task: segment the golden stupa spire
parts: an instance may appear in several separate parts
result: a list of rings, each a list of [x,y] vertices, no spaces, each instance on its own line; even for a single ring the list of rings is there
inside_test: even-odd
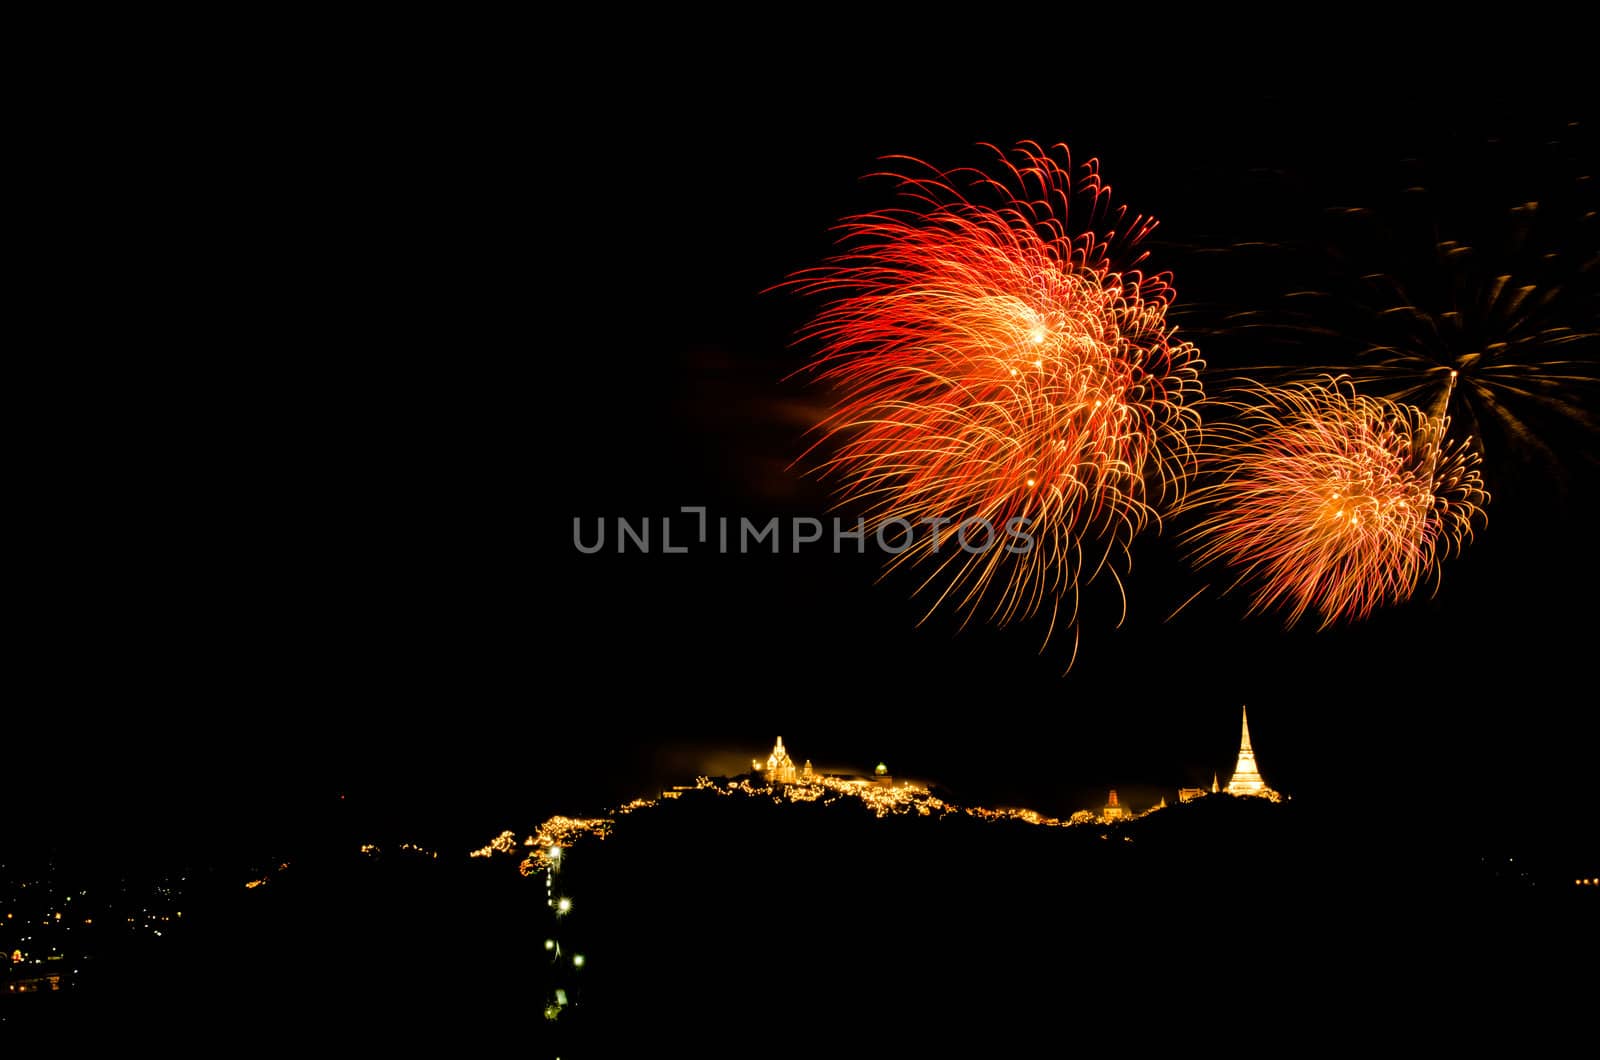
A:
[[[1271,792],[1259,773],[1249,734],[1247,712],[1242,708],[1241,744],[1234,773],[1226,789],[1229,794],[1238,795],[1267,796]]]

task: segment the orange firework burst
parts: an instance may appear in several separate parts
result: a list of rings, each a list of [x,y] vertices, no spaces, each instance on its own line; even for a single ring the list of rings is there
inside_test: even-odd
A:
[[[1237,583],[1252,583],[1252,611],[1284,607],[1291,627],[1309,610],[1316,610],[1323,628],[1338,620],[1364,618],[1377,607],[1407,600],[1422,580],[1431,576],[1437,589],[1440,563],[1467,541],[1488,499],[1477,469],[1479,458],[1469,444],[1447,441],[1448,419],[1396,401],[1358,396],[1347,378],[1329,378],[1277,387],[1249,384],[1237,400],[1218,403],[1238,413],[1232,421],[1209,427],[1201,465],[1208,482],[1192,493],[1187,504],[1206,513],[1190,535],[1200,562],[1221,562],[1239,572]]]
[[[842,500],[863,504],[867,526],[875,531],[902,520],[918,531],[892,564],[923,563],[928,573],[919,590],[938,584],[930,612],[945,604],[1003,625],[1048,607],[1052,621],[1076,622],[1079,583],[1126,566],[1131,539],[1158,518],[1154,506],[1179,496],[1192,464],[1191,443],[1198,429],[1200,356],[1165,322],[1172,291],[1166,275],[1144,275],[1137,246],[1157,222],[1113,206],[1094,160],[1074,170],[1068,150],[1025,143],[1008,153],[995,148],[991,169],[939,172],[909,158],[896,160],[926,170],[917,176],[895,174],[904,204],[844,221],[839,256],[793,280],[796,287],[833,298],[805,333],[821,347],[812,369],[838,393],[835,411],[820,427],[833,452],[817,470],[837,482]],[[980,522],[987,532],[1022,527],[1004,546],[970,551],[952,539]]]

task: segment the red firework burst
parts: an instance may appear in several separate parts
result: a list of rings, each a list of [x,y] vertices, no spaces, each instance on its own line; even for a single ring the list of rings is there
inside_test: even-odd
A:
[[[832,299],[804,333],[821,347],[811,368],[838,394],[834,413],[820,426],[832,452],[818,467],[844,500],[862,504],[870,529],[901,521],[927,530],[890,564],[923,563],[929,571],[919,590],[938,585],[930,613],[944,604],[1003,625],[1048,607],[1052,624],[1076,621],[1079,582],[1126,567],[1130,542],[1157,518],[1156,505],[1181,495],[1198,421],[1200,357],[1165,321],[1173,291],[1165,275],[1144,275],[1137,246],[1157,222],[1112,206],[1095,160],[1075,169],[1064,144],[1050,150],[1026,142],[1008,153],[995,148],[990,170],[937,171],[913,159],[895,159],[921,175],[896,174],[902,204],[843,222],[838,256],[792,281],[797,287]],[[966,551],[950,539],[974,520],[991,527],[1026,526],[1033,547]]]
[[[1310,609],[1319,613],[1322,629],[1336,621],[1362,619],[1378,607],[1408,600],[1422,580],[1432,577],[1437,588],[1441,562],[1465,544],[1488,499],[1477,469],[1479,458],[1468,444],[1447,441],[1448,419],[1394,401],[1357,396],[1349,380],[1341,377],[1274,387],[1250,383],[1236,400],[1218,403],[1238,413],[1233,421],[1209,426],[1201,464],[1208,482],[1190,494],[1188,505],[1207,513],[1190,534],[1198,561],[1223,563],[1238,572],[1237,583],[1251,583],[1251,611],[1284,608],[1291,628]]]

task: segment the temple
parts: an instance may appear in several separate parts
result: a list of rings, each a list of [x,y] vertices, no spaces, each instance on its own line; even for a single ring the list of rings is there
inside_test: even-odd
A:
[[[771,753],[764,764],[758,759],[752,760],[753,772],[764,772],[767,781],[781,783],[795,783],[801,780],[810,780],[814,775],[811,762],[806,760],[803,771],[798,770],[784,746],[781,736],[779,736]]]
[[[1242,707],[1242,728],[1241,745],[1234,773],[1225,789],[1229,795],[1265,797],[1276,801],[1280,796],[1264,782],[1258,770],[1249,734],[1247,713]]]

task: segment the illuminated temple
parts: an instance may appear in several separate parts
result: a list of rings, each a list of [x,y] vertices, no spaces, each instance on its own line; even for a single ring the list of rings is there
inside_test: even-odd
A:
[[[783,744],[781,736],[779,736],[771,753],[764,763],[758,759],[752,759],[753,771],[764,772],[768,782],[792,783],[813,778],[812,763],[807,759],[802,770],[798,770]]]
[[[1277,801],[1280,797],[1278,793],[1266,785],[1259,773],[1251,744],[1246,711],[1242,708],[1242,729],[1241,744],[1235,769],[1231,779],[1224,790],[1231,795],[1264,797]]]

